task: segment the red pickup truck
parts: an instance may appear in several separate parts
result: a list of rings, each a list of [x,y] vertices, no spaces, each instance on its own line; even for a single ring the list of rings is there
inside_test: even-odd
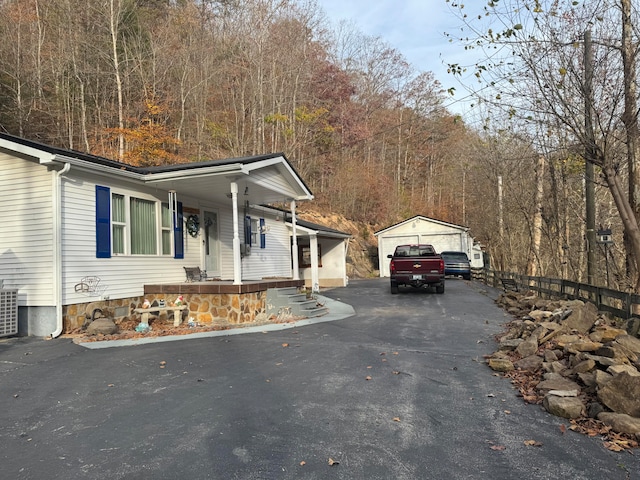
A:
[[[441,256],[437,254],[433,246],[425,244],[398,245],[393,255],[387,255],[390,260],[390,271],[391,293],[396,295],[399,291],[399,285],[409,285],[415,288],[430,287],[435,287],[436,293],[443,294],[445,289],[445,268],[444,261]]]

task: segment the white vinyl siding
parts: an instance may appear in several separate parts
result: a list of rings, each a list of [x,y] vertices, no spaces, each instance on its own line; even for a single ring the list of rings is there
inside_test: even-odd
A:
[[[1,230],[0,239],[0,277],[4,282],[5,288],[18,288],[18,301],[20,306],[46,306],[53,305],[53,264],[54,253],[53,236],[53,183],[55,176],[44,167],[35,162],[0,153],[0,213]]]
[[[100,278],[100,284],[104,289],[101,296],[107,296],[113,299],[142,295],[144,284],[156,284],[172,282],[183,282],[185,278],[184,266],[200,266],[200,243],[186,234],[184,249],[184,259],[175,259],[171,256],[153,255],[117,255],[110,258],[96,258],[95,217],[95,185],[106,186],[126,196],[138,196],[162,202],[167,198],[166,192],[159,192],[154,189],[132,189],[139,185],[116,182],[111,179],[88,175],[63,183],[64,198],[63,211],[63,304],[90,302],[96,298],[91,295],[75,292],[75,286],[85,276],[96,276]],[[190,205],[196,204],[196,200],[185,200]],[[74,171],[72,167],[70,174]]]
[[[290,247],[290,237],[288,229],[283,221],[278,222],[274,219],[270,217],[265,217],[265,225],[270,231],[266,233],[265,244],[265,248],[260,248],[259,235],[259,227],[257,227],[257,245],[252,246],[250,255],[246,256],[242,259],[242,280],[258,280],[271,277],[279,277],[290,278],[292,274],[291,266]]]

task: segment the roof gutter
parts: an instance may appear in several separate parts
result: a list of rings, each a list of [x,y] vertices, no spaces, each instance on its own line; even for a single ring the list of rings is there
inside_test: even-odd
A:
[[[51,338],[56,338],[63,332],[63,309],[62,262],[62,177],[69,172],[72,163],[65,163],[64,167],[60,170],[54,173],[54,180],[53,203],[54,207],[53,218],[53,234],[54,256],[54,270],[53,274],[54,278],[54,289],[53,293],[55,301],[56,319],[56,330],[51,333]]]

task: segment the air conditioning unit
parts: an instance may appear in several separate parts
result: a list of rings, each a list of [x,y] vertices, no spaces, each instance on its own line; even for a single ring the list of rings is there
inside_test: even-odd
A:
[[[251,251],[251,245],[247,244],[241,244],[240,247],[240,251],[242,256],[246,256],[250,255]]]
[[[0,337],[18,334],[18,310],[17,299],[18,289],[0,289]]]

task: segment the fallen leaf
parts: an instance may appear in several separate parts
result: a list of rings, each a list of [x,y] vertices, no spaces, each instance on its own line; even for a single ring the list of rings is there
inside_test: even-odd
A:
[[[494,445],[490,446],[491,449],[497,451],[502,451],[506,449],[506,447],[502,445]]]
[[[393,352],[393,355],[397,355],[400,354],[396,351],[397,352]]]
[[[395,375],[399,375],[401,373],[398,371],[393,371],[392,373]]]
[[[386,352],[381,352],[380,355],[382,356],[386,355]]]
[[[284,348],[288,347],[290,345],[287,343],[283,343],[282,346]]]
[[[563,424],[561,424],[559,428],[560,428],[561,433],[564,434],[566,431],[566,426]]]
[[[535,446],[539,447],[543,444],[534,440],[527,440],[523,443],[527,446]]]
[[[307,464],[306,463],[305,461],[301,461],[299,464],[301,465],[299,466],[303,466]]]
[[[511,414],[511,411],[507,410],[505,410],[504,413],[508,415]]]
[[[166,361],[162,361],[161,360],[160,365],[166,365]]]
[[[615,442],[604,442],[604,447],[611,451],[618,452],[622,451],[626,448]]]
[[[372,377],[371,376],[368,376],[364,378],[366,379],[364,380],[368,380],[367,381],[372,379]]]
[[[492,398],[496,396],[494,394],[490,393],[491,394],[487,394],[487,398],[488,397]]]
[[[328,463],[331,466],[337,465],[340,463],[336,461],[331,458],[329,458]]]
[[[112,384],[108,384],[108,387],[113,387],[116,385]]]
[[[394,416],[393,421],[398,422],[400,422],[401,421],[399,417],[395,417]]]
[[[372,366],[368,366],[365,368],[369,369],[372,369]]]

